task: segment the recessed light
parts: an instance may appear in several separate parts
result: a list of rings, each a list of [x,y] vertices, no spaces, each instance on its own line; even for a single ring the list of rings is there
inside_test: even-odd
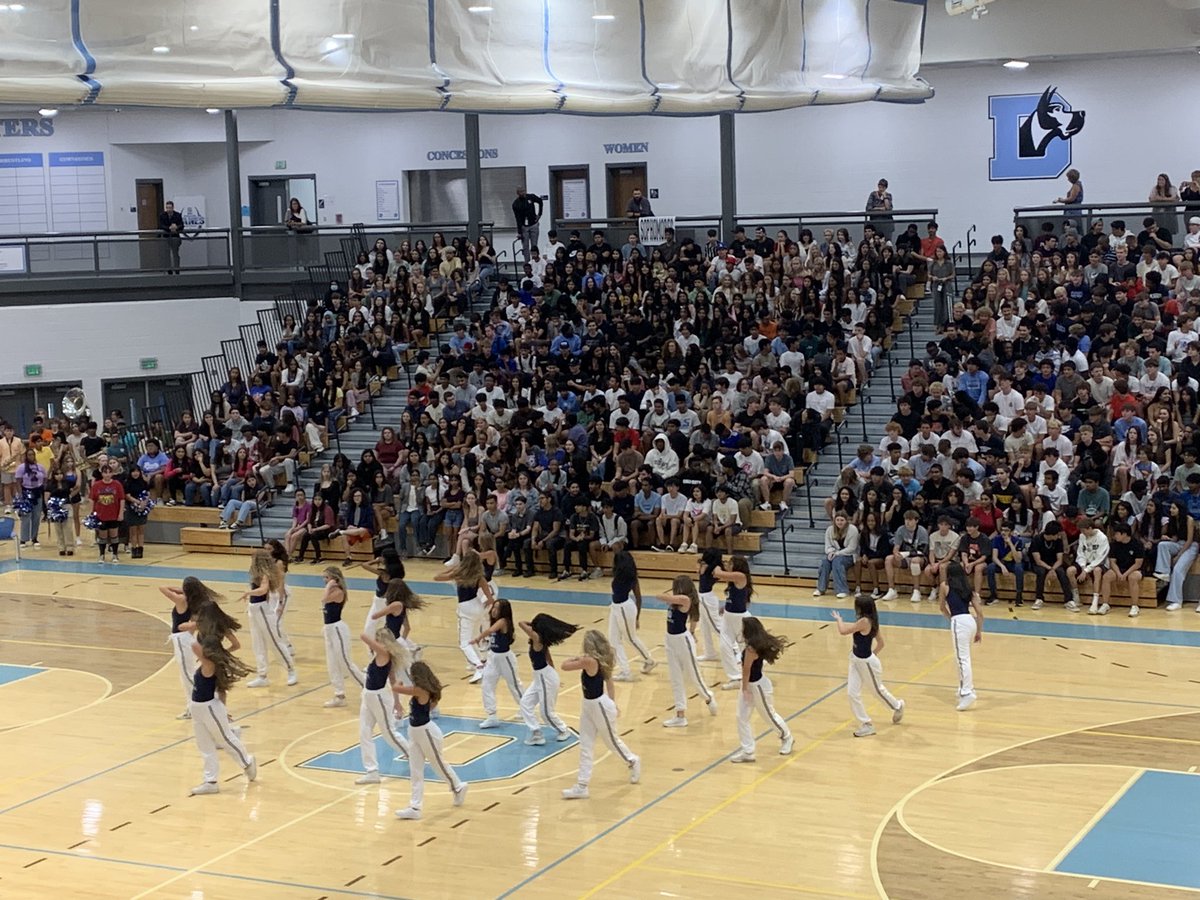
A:
[[[344,40],[346,41],[354,39],[355,35],[352,33],[336,33],[331,35],[332,38],[336,40]]]
[[[1022,70],[1028,68],[1030,64],[1028,61],[1012,59],[1002,63],[1005,68],[1016,70]]]
[[[170,53],[170,46],[160,45],[152,47],[152,52],[159,54],[166,54]]]
[[[615,15],[611,14],[594,14],[591,18],[595,21],[612,21],[616,19]]]
[[[826,79],[835,80],[843,80],[848,76],[838,73],[825,73],[822,77]]]
[[[38,110],[40,116],[47,118],[53,118],[58,115],[59,111],[57,108],[42,108]]]
[[[215,115],[220,113],[222,111],[218,108],[206,108],[206,112],[211,115]]]
[[[468,12],[478,14],[488,13],[493,11],[493,6],[489,5],[472,5],[467,8]]]
[[[192,25],[188,27],[191,32],[196,32],[200,30],[200,27],[197,25]]]

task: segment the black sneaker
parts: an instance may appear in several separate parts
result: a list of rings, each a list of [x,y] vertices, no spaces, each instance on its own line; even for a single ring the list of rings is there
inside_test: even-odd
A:
[[[987,599],[985,603],[986,606],[990,606],[995,605],[998,601],[997,597],[994,596]]]
[[[1025,604],[1023,604],[1023,600],[1018,598],[1017,600],[1016,598],[1014,605],[1017,607],[1021,607]]]

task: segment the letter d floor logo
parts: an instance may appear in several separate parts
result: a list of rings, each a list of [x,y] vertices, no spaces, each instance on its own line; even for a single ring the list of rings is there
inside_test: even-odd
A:
[[[1057,178],[1070,167],[1072,159],[1071,139],[1083,129],[1085,122],[1085,111],[1073,109],[1052,85],[1040,94],[997,95],[989,97],[989,117],[992,121],[993,135],[993,155],[989,162],[989,179],[993,181],[1051,179]]]

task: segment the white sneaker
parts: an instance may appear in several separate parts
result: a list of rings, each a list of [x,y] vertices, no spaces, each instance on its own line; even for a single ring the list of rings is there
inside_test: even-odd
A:
[[[780,755],[786,756],[791,754],[794,744],[794,736],[789,733],[787,737],[781,742]]]
[[[190,709],[186,709],[175,717],[178,719],[181,720],[191,719],[191,714]]]
[[[928,599],[930,603],[937,603],[937,588],[932,588],[928,595]]]
[[[346,700],[344,696],[335,696],[335,697],[327,701],[322,705],[326,708],[346,707]]]
[[[395,812],[395,818],[403,820],[419,820],[421,817],[421,811],[410,806]]]
[[[1129,609],[1128,617],[1135,618],[1139,616],[1140,612],[1139,606],[1135,604]]]
[[[256,780],[258,769],[256,760],[254,756],[250,756],[248,763],[244,770],[246,776],[248,781],[253,782]]]
[[[732,755],[729,761],[732,763],[750,763],[755,762],[756,758],[754,754],[739,750]]]
[[[688,553],[698,553],[699,551],[696,543],[693,542],[688,545]]]
[[[898,595],[897,591],[893,588],[889,588],[886,593],[883,594],[881,598],[882,601],[893,601],[897,599]]]
[[[588,799],[589,795],[589,791],[586,785],[577,784],[570,788],[565,789],[561,792],[563,798],[568,800],[579,799]]]
[[[816,598],[822,597],[824,595],[824,591],[819,588],[814,589],[812,596]]]
[[[632,682],[635,680],[632,674],[628,672],[615,674],[612,678],[614,682]]]
[[[681,554],[685,554],[689,552],[687,543],[681,543],[677,551],[677,552]]]
[[[640,782],[641,774],[641,759],[636,757],[630,767],[630,783],[635,785]]]
[[[1064,603],[1064,608],[1068,611],[1077,612],[1080,608],[1078,603],[1074,600],[1069,600]]]
[[[224,530],[229,529],[230,525],[226,522],[222,520],[219,525],[219,529]]]
[[[785,502],[781,501],[779,505],[779,512],[786,513],[789,509],[789,505]]]
[[[1107,615],[1110,610],[1110,606],[1108,603],[1104,603],[1099,606],[1098,613],[1100,615]]]
[[[75,541],[75,545],[78,546],[82,546],[83,544],[82,539],[76,536]]]
[[[877,733],[873,724],[868,722],[862,725],[852,733],[856,737],[863,737],[875,735]]]
[[[359,785],[376,784],[381,783],[381,775],[377,772],[368,772],[355,779],[355,784]]]
[[[34,549],[41,549],[42,547],[41,543],[38,541],[34,541],[33,546]]]
[[[903,718],[906,707],[905,701],[901,700],[897,709],[893,711],[892,720],[893,724],[900,724]]]
[[[531,733],[524,741],[523,744],[530,746],[540,746],[545,745],[546,741],[544,735],[539,731]]]
[[[477,668],[474,672],[469,679],[469,683],[473,684],[481,682],[482,678],[482,668]]]
[[[956,711],[965,711],[971,708],[976,703],[976,695],[971,694],[960,698],[956,706]]]
[[[459,554],[455,553],[444,562],[444,567],[453,567],[458,565],[460,561]]]
[[[298,673],[294,670],[289,670],[286,682],[288,686],[293,686],[298,684]]]
[[[716,661],[719,659],[719,655],[706,653],[707,654],[698,655],[696,658],[698,662],[703,662]]]
[[[264,677],[257,677],[246,683],[246,688],[257,688],[269,686],[269,681]]]
[[[216,794],[220,792],[219,785],[211,782],[205,782],[192,788],[189,793],[190,796],[205,795]]]
[[[1099,612],[1099,600],[1095,597],[1088,609],[1088,615],[1097,615]]]
[[[670,728],[679,728],[686,727],[688,723],[686,719],[677,715],[663,721],[663,727]]]
[[[920,589],[915,589],[912,593],[910,598],[910,602],[914,604],[919,604],[922,599],[922,595]]]
[[[498,727],[502,724],[500,719],[496,716],[493,715],[488,717],[478,725],[480,729],[492,729]]]
[[[567,731],[557,733],[555,738],[556,742],[565,742],[571,739],[573,732]]]
[[[1165,611],[1179,611],[1182,607],[1182,603],[1178,602],[1166,604]]]
[[[741,689],[742,682],[736,678],[731,680],[727,681],[721,685],[721,690],[729,691]]]
[[[838,592],[835,596],[836,599],[840,600],[844,599],[848,596],[848,592]]]
[[[648,674],[658,665],[657,661],[650,659],[646,659],[643,664],[642,669],[642,674]]]
[[[716,716],[718,712],[718,706],[717,702],[714,697],[713,699],[709,700],[706,705],[709,712],[711,716]]]
[[[459,788],[452,793],[454,793],[453,806],[458,807],[462,806],[466,798],[469,786],[469,783],[465,782],[461,782]]]
[[[1032,610],[1039,610],[1043,608],[1044,604],[1044,600],[1040,597],[1035,599],[1034,603],[1032,605]]]
[[[760,510],[768,511],[772,509],[772,505],[768,502],[764,502],[759,505]]]
[[[1159,573],[1157,572],[1152,576],[1156,579],[1164,583],[1168,583],[1170,580],[1170,573]]]
[[[295,493],[296,487],[292,484],[287,484],[284,489],[284,494],[290,495]]]

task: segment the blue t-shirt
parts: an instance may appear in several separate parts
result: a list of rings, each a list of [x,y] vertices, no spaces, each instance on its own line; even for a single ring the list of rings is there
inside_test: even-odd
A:
[[[647,498],[644,491],[638,491],[634,498],[634,504],[637,511],[641,513],[649,515],[658,513],[661,508],[661,495],[653,490]]]

